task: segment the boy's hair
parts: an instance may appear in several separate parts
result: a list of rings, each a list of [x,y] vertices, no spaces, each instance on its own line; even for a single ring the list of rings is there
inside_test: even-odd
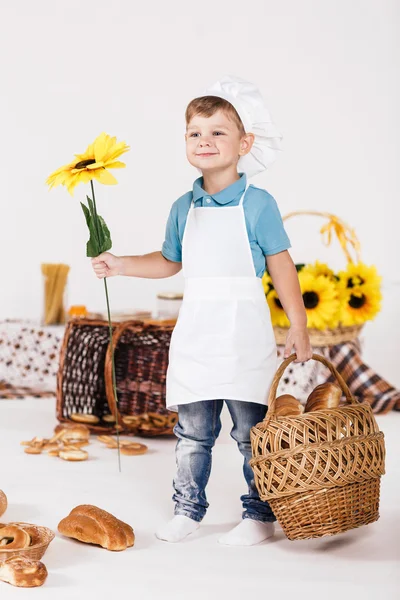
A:
[[[224,99],[216,96],[203,96],[194,99],[189,103],[186,109],[185,116],[187,126],[193,117],[197,115],[209,117],[219,110],[222,110],[227,116],[231,120],[235,123],[239,130],[241,136],[245,135],[245,131],[242,120],[240,119],[239,115],[233,105]]]

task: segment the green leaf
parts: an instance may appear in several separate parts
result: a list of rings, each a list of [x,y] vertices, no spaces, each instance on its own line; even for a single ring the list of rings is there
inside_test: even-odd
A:
[[[296,267],[296,271],[299,272],[305,267],[305,264],[303,263],[299,263],[301,264],[296,264],[295,267]]]
[[[112,245],[111,237],[110,232],[103,218],[99,215],[98,214],[99,225],[99,229],[101,233],[100,253],[105,252],[111,249]]]
[[[99,215],[95,216],[92,202],[87,196],[90,208],[90,209],[82,203],[81,204],[89,231],[90,236],[86,246],[86,255],[89,257],[95,257],[102,253],[111,249],[112,245],[110,232],[103,218]]]

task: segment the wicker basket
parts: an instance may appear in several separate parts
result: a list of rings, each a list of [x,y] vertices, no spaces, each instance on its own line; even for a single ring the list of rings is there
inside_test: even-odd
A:
[[[62,422],[70,421],[71,413],[78,413],[96,415],[101,421],[96,425],[87,425],[93,433],[114,433],[118,423],[121,433],[149,436],[160,435],[171,435],[177,418],[175,413],[168,412],[165,405],[165,389],[170,337],[176,321],[146,321],[136,320],[112,323],[114,356],[118,404],[118,411],[113,391],[112,374],[111,346],[109,342],[109,325],[107,321],[86,319],[74,319],[69,322],[66,328],[60,356],[60,363],[57,380],[57,418]],[[102,420],[105,416],[111,414],[117,419],[115,424]],[[123,417],[132,417],[131,424],[124,424]],[[162,426],[152,416],[161,417],[164,422]]]
[[[43,556],[52,540],[54,539],[55,535],[53,531],[45,527],[22,522],[15,522],[11,523],[5,524],[0,523],[0,529],[7,526],[14,525],[21,527],[30,534],[32,541],[32,545],[23,549],[11,549],[7,550],[6,547],[0,549],[0,561],[3,561],[14,556],[23,556],[32,560],[40,560]]]
[[[363,329],[364,325],[355,325],[346,327],[341,326],[334,329],[330,329],[320,330],[312,328],[308,328],[307,330],[309,334],[311,344],[314,348],[319,347],[332,346],[338,344],[352,341],[358,338],[362,329]],[[285,346],[288,330],[287,328],[274,326],[274,332],[277,345]]]
[[[354,261],[348,249],[349,245],[357,262],[361,261],[360,249],[360,245],[354,231],[345,223],[333,214],[324,212],[303,210],[292,212],[283,217],[283,222],[294,216],[306,215],[319,216],[328,219],[328,223],[321,229],[321,233],[328,233],[327,244],[329,245],[331,238],[331,230],[335,231],[348,263]],[[344,326],[340,326],[334,329],[319,330],[314,328],[308,328],[311,345],[315,347],[332,346],[338,344],[352,341],[358,337],[364,326],[365,325]],[[288,331],[289,328],[274,326],[274,332],[277,345],[285,345]]]
[[[297,357],[293,354],[280,365],[272,384],[269,396],[269,409],[265,420],[251,429],[251,440],[253,457],[250,462],[254,472],[256,485],[262,500],[268,501],[289,540],[305,539],[337,534],[378,520],[380,478],[384,473],[385,446],[383,434],[379,429],[369,405],[356,403],[343,379],[330,362],[315,353],[312,358],[326,365],[336,378],[346,397],[348,403],[337,408],[304,413],[295,417],[277,417],[274,413],[277,388],[284,370]]]

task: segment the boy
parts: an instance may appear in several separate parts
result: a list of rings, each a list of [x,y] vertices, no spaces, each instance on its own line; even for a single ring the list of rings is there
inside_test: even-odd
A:
[[[306,315],[295,267],[287,250],[290,246],[275,200],[264,190],[248,184],[247,178],[265,169],[275,159],[280,137],[271,123],[261,95],[252,84],[233,77],[225,77],[210,88],[205,95],[192,101],[186,109],[186,153],[188,161],[203,174],[194,182],[193,190],[178,199],[171,208],[162,251],[139,256],[118,257],[106,252],[91,261],[98,278],[120,275],[151,278],[169,277],[183,270],[185,281],[184,299],[171,339],[167,377],[167,408],[178,411],[179,419],[174,431],[178,439],[176,447],[177,472],[174,481],[175,517],[156,533],[158,538],[170,542],[179,542],[197,529],[208,508],[205,490],[211,470],[211,452],[221,428],[220,414],[225,400],[233,422],[232,434],[244,458],[244,473],[249,493],[241,497],[244,509],[241,523],[218,541],[227,545],[255,545],[273,535],[275,517],[268,503],[260,501],[249,462],[251,457],[250,428],[265,418],[268,391],[276,369],[277,356],[275,340],[261,281],[266,265],[291,325],[287,338],[285,357],[295,348],[298,363],[309,360],[312,354],[306,327]]]

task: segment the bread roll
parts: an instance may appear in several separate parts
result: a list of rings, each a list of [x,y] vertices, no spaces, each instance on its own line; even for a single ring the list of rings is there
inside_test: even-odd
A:
[[[289,394],[284,394],[276,398],[275,409],[275,416],[299,416],[303,411],[303,407],[299,401],[293,396]]]
[[[89,505],[79,505],[71,511],[71,513],[59,523],[58,529],[61,534],[88,543],[96,544],[113,551],[120,551],[134,545],[135,536],[132,527],[118,519],[109,513],[95,506]]]
[[[22,556],[14,556],[9,558],[0,564],[0,580],[18,587],[34,587],[41,586],[46,580],[48,573],[46,567],[42,562],[29,559]]]
[[[309,412],[317,410],[325,409],[338,408],[342,394],[342,390],[337,384],[328,382],[317,386],[308,397],[305,408],[305,412]]]
[[[0,490],[0,516],[3,515],[7,508],[8,504],[7,498],[4,492]]]
[[[82,434],[85,434],[88,438],[90,435],[90,431],[88,427],[86,425],[78,423],[71,423],[65,422],[67,423],[61,423],[56,426],[53,433],[57,434],[60,432],[64,432],[65,430],[69,430],[73,429],[73,430],[82,432]]]

